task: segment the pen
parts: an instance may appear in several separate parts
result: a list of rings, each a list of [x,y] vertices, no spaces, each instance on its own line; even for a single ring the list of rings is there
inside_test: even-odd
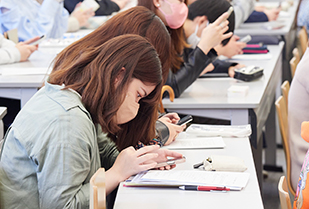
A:
[[[179,189],[184,190],[188,190],[203,191],[230,191],[230,189],[225,187],[208,186],[196,186],[190,185],[186,185],[184,186],[180,186]]]

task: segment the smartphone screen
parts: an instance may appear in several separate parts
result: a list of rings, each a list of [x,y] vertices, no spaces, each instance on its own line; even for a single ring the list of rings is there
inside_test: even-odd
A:
[[[38,44],[45,39],[45,35],[42,35],[38,40],[31,43],[28,45],[37,45]]]
[[[173,165],[185,162],[186,160],[185,156],[183,156],[180,158],[168,159],[167,161],[159,163],[154,167],[157,168],[169,165]]]
[[[228,10],[227,13],[228,11],[228,15],[221,23],[221,24],[226,20],[227,20],[233,11],[234,10],[232,5],[231,8],[230,6]]]
[[[182,118],[178,121],[177,125],[182,125],[187,123],[193,120],[193,117],[190,115],[188,115]]]

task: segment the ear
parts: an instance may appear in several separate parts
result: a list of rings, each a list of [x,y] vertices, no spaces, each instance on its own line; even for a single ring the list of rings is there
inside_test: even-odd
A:
[[[205,16],[199,16],[195,17],[193,21],[197,24],[200,25],[206,22],[207,20],[208,22],[208,18],[204,15]]]
[[[160,7],[161,6],[160,1],[161,0],[153,0],[153,3],[156,8]]]
[[[120,71],[118,73],[114,82],[116,89],[118,86],[122,81],[125,75],[126,70],[123,66]]]

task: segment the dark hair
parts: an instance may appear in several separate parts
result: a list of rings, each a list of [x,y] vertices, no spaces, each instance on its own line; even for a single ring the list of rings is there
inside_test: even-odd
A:
[[[111,39],[102,44],[97,47],[93,47],[88,50],[84,50],[82,54],[73,61],[68,54],[67,61],[72,61],[72,64],[62,68],[61,61],[58,70],[52,72],[49,77],[49,83],[60,85],[65,84],[65,89],[71,88],[78,92],[82,97],[82,102],[91,115],[93,122],[101,125],[103,131],[109,134],[113,138],[120,149],[123,149],[131,145],[136,145],[138,141],[147,142],[155,136],[155,123],[157,119],[157,110],[161,92],[162,84],[162,77],[161,64],[157,53],[152,45],[143,37],[136,35],[122,35]],[[120,126],[116,123],[115,116],[121,104],[123,103],[128,86],[134,77],[146,84],[152,84],[156,86],[154,90],[147,96],[139,101],[140,107],[136,118]],[[115,80],[123,68],[125,68],[125,74],[119,84],[115,88]]]
[[[185,36],[184,33],[183,26],[177,29],[172,29],[167,26],[166,26],[170,34],[171,38],[171,63],[170,67],[173,73],[177,72],[180,68],[184,61],[182,57],[183,51],[183,49],[189,46],[186,42]],[[138,6],[143,6],[150,10],[150,11],[155,12],[156,9],[153,3],[153,1],[147,0],[138,0]]]
[[[192,20],[193,21],[196,17],[201,16],[207,16],[209,23],[213,22],[225,12],[228,10],[231,5],[227,0],[198,0],[190,4],[188,8],[189,8],[188,19]],[[233,32],[235,27],[235,15],[234,10],[229,17],[228,19],[229,23],[229,28],[225,33]],[[222,44],[225,45],[229,42],[230,38],[228,38],[224,40],[223,39]]]
[[[136,34],[146,38],[155,48],[158,54],[162,64],[162,70],[164,82],[166,81],[170,67],[171,58],[170,49],[171,45],[169,33],[160,18],[155,15],[154,13],[143,7],[135,7],[117,14],[101,26],[91,33],[78,41],[72,44],[61,52],[57,57],[57,59],[54,64],[54,70],[58,70],[61,68],[70,66],[79,56],[87,50],[100,45],[114,37],[125,34]],[[71,59],[67,59],[68,56]]]

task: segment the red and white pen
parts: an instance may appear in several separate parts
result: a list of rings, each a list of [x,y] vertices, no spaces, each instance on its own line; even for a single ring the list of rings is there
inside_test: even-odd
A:
[[[197,186],[189,185],[185,185],[183,186],[179,186],[179,189],[184,190],[188,190],[203,191],[230,191],[230,189],[225,187],[208,186]]]

